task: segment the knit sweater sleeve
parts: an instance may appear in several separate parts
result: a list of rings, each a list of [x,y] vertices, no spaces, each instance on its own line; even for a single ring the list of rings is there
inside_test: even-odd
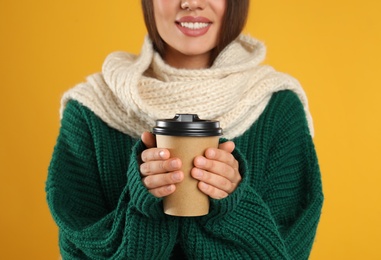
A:
[[[236,191],[225,199],[221,200],[212,200],[210,214],[196,220],[185,220],[182,226],[184,238],[184,247],[193,258],[214,259],[308,259],[315,235],[320,215],[323,198],[319,167],[313,143],[310,135],[302,105],[296,95],[288,91],[276,93],[258,121],[244,136],[237,138],[236,142],[237,148],[233,153],[240,164],[240,169],[243,179]]]
[[[48,204],[59,229],[59,238],[61,254],[64,259],[151,259],[155,257],[168,258],[176,241],[177,231],[177,224],[175,219],[165,217],[161,209],[160,200],[152,196],[142,185],[139,176],[139,171],[136,167],[138,155],[144,147],[141,142],[133,143],[122,148],[121,142],[127,142],[121,133],[109,128],[90,111],[75,101],[69,101],[62,117],[60,132],[50,165],[46,188]],[[106,156],[118,158],[114,160],[105,160]],[[108,145],[113,148],[109,150],[101,146]],[[102,139],[106,139],[104,143],[96,143]],[[114,131],[115,134],[110,134],[106,131]]]

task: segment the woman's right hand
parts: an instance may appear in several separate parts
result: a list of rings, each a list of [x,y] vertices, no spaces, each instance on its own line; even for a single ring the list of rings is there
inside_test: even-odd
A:
[[[148,148],[141,153],[142,164],[140,166],[140,172],[142,177],[142,181],[144,185],[149,191],[153,195],[158,198],[167,196],[174,192],[176,188],[175,184],[181,182],[185,176],[181,170],[181,160],[178,158],[170,158],[170,153],[168,149],[156,148],[156,140],[154,135],[148,132],[144,132],[141,136],[142,141],[145,145]]]

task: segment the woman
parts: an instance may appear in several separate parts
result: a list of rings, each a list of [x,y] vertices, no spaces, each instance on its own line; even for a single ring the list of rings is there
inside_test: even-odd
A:
[[[271,67],[259,65],[265,56],[265,48],[261,42],[247,36],[240,35],[246,20],[249,0],[141,0],[149,36],[145,39],[140,56],[118,52],[107,57],[101,73],[90,76],[87,81],[66,92],[62,100],[61,128],[50,166],[46,190],[50,209],[59,228],[61,253],[64,259],[240,259],[307,259],[311,249],[320,215],[323,198],[319,168],[312,139],[313,129],[305,94],[297,81],[289,76],[275,71]],[[199,181],[198,188],[210,197],[211,206],[209,214],[201,217],[187,218],[172,217],[163,213],[162,198],[174,192],[177,183],[182,182],[181,159],[171,157],[169,150],[155,148],[155,138],[149,133],[156,119],[173,117],[178,111],[198,114],[202,118],[219,120],[225,132],[218,149],[208,149],[203,156],[195,158],[191,175]]]

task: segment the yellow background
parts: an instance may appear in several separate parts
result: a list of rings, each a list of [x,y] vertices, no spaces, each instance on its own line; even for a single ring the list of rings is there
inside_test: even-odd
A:
[[[320,161],[326,198],[321,221],[311,259],[381,259],[381,253],[379,249],[381,229],[381,168],[380,164],[381,128],[379,99],[381,94],[381,51],[381,0],[348,1],[311,0],[254,0],[252,4],[246,32],[264,41],[268,47],[267,63],[298,78],[308,94],[316,130],[315,142]],[[64,91],[81,81],[88,75],[101,69],[102,62],[107,54],[118,49],[138,53],[145,33],[138,0],[88,1],[52,1],[0,0],[0,206],[0,259],[58,259],[57,230],[46,205],[44,188],[49,161],[59,128],[58,110],[60,98]]]

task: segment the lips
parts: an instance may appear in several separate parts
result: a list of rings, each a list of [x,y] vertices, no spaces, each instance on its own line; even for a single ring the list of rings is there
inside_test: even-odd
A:
[[[194,37],[202,36],[202,35],[206,34],[212,24],[212,22],[208,19],[204,17],[203,17],[186,16],[181,18],[176,21],[176,25],[181,32],[187,36]]]

